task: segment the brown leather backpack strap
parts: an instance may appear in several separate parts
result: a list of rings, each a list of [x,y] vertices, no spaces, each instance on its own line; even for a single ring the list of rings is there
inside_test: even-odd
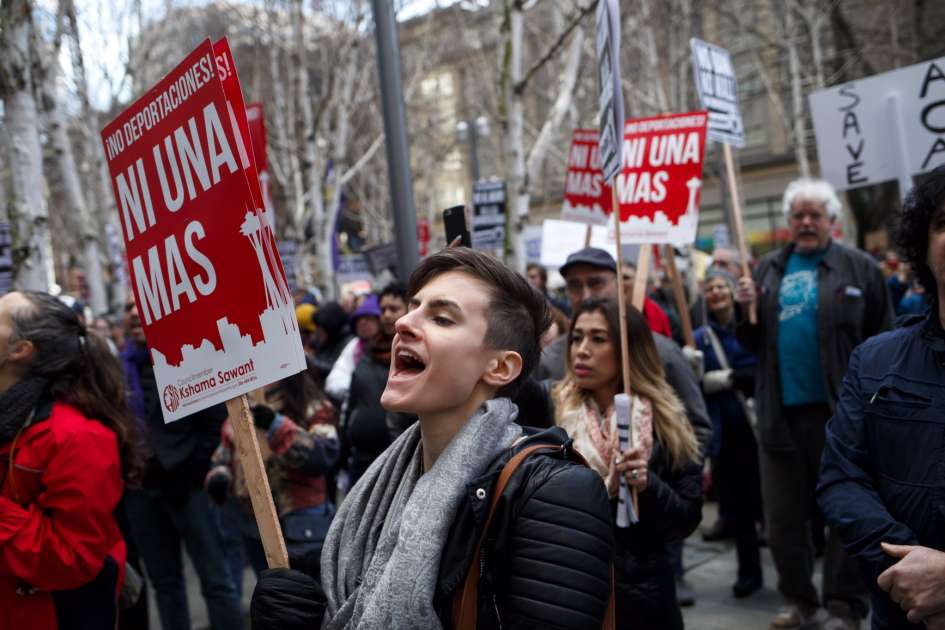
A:
[[[539,451],[548,450],[562,450],[563,446],[544,444],[537,444],[525,448],[512,457],[503,468],[496,483],[490,503],[488,514],[480,537],[476,544],[473,555],[461,588],[457,589],[453,601],[452,617],[454,630],[476,630],[478,610],[478,589],[480,577],[479,571],[480,567],[479,559],[482,551],[482,546],[488,533],[499,500],[513,474],[528,457]]]

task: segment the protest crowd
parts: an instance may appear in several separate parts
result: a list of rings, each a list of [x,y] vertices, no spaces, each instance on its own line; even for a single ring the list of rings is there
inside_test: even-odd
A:
[[[889,247],[858,249],[838,234],[845,203],[826,163],[821,177],[800,175],[778,190],[784,242],[755,257],[745,238],[732,150],[744,141],[728,51],[697,39],[691,41],[701,111],[625,118],[619,64],[619,2],[598,0],[596,15],[600,129],[574,129],[559,233],[530,259],[501,255],[514,227],[501,181],[475,186],[472,203],[443,211],[444,247],[419,255],[415,237],[384,262],[353,284],[322,276],[322,286],[287,281],[261,155],[256,153],[229,42],[205,40],[174,69],[100,131],[122,231],[130,291],[110,312],[95,312],[75,294],[14,286],[0,296],[0,630],[192,630],[191,606],[204,606],[210,630],[416,629],[699,630],[684,611],[701,603],[683,558],[696,537],[733,553],[725,597],[749,607],[767,592],[779,600],[765,622],[770,630],[945,630],[945,218],[945,163],[927,165],[945,146],[940,136],[922,167],[901,177],[902,203],[891,205]],[[707,139],[723,146],[733,237],[698,251],[696,233]],[[921,91],[945,75],[932,64]]]
[[[680,543],[700,526],[707,487],[719,505],[718,520],[703,527],[705,539],[734,539],[738,559],[731,592],[742,599],[762,589],[761,548],[769,546],[785,606],[771,621],[771,628],[859,628],[871,613],[873,628],[945,627],[945,556],[936,525],[945,316],[936,297],[945,280],[945,169],[939,168],[910,194],[899,219],[898,254],[881,261],[830,239],[839,200],[827,182],[798,179],[783,194],[792,243],[752,263],[751,275],[742,277],[738,251],[718,248],[689,303],[693,308],[695,352],[673,339],[663,307],[626,308],[627,345],[620,342],[617,262],[606,250],[589,247],[570,253],[560,271],[564,291],[549,294],[544,273],[518,274],[489,256],[458,245],[427,257],[409,279],[338,303],[298,290],[295,311],[307,368],[251,393],[251,412],[292,569],[268,569],[227,407],[219,404],[166,425],[136,302],[127,303],[121,322],[86,323],[82,304],[32,292],[12,292],[0,299],[3,485],[0,543],[5,627],[148,627],[146,590],[153,589],[162,628],[189,628],[181,549],[191,558],[213,629],[242,628],[241,584],[246,566],[258,575],[251,612],[254,629],[377,627],[458,627],[455,601],[479,540],[498,475],[514,456],[537,444],[549,452],[526,460],[501,492],[482,555],[475,626],[600,628],[611,605],[611,628],[683,628],[681,609],[695,598],[681,571]],[[614,399],[623,390],[622,353],[628,353],[635,446],[620,449]],[[902,311],[901,276],[888,261],[910,266],[929,303],[920,313]],[[637,492],[639,521],[623,528],[615,520],[621,481]],[[815,553],[823,554],[823,585],[812,583]]]

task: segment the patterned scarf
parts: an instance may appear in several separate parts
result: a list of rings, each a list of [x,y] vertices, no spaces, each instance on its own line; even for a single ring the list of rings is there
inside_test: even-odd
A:
[[[603,461],[612,462],[619,453],[619,440],[615,425],[611,426],[610,420],[614,417],[614,408],[611,404],[604,414],[600,413],[599,407],[588,398],[582,406],[581,412],[588,434],[595,449]]]

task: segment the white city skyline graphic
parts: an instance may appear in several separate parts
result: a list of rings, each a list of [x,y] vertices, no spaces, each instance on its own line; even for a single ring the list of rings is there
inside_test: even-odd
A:
[[[151,351],[156,381],[162,396],[165,421],[171,422],[211,405],[220,403],[306,368],[291,295],[279,265],[270,226],[269,210],[252,212],[248,207],[239,232],[251,242],[263,282],[267,306],[259,316],[263,339],[254,345],[251,335],[245,334],[225,317],[219,318],[216,323],[222,349],[218,349],[210,339],[204,339],[196,346],[187,343],[181,347],[181,361],[177,364],[169,364],[164,354],[152,347]],[[219,374],[247,365],[253,366],[246,373],[224,381],[218,378]],[[180,396],[178,391],[189,386],[199,391],[188,396]]]
[[[648,217],[631,216],[625,221],[621,221],[621,242],[628,244],[666,243],[674,245],[685,245],[692,244],[696,238],[698,223],[698,209],[697,197],[703,181],[697,177],[691,177],[686,183],[689,193],[686,211],[673,223],[666,214],[657,209],[652,220]],[[615,237],[612,219],[607,234],[612,241]]]

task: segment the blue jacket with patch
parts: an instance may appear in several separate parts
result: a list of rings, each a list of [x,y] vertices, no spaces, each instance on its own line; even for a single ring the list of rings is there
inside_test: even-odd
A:
[[[928,315],[911,325],[873,337],[855,349],[851,357],[833,418],[828,423],[817,497],[828,523],[837,530],[848,552],[858,560],[871,593],[874,630],[924,627],[908,623],[904,612],[877,586],[877,576],[897,561],[883,553],[879,542],[916,545],[945,550],[945,336],[935,308]]]

